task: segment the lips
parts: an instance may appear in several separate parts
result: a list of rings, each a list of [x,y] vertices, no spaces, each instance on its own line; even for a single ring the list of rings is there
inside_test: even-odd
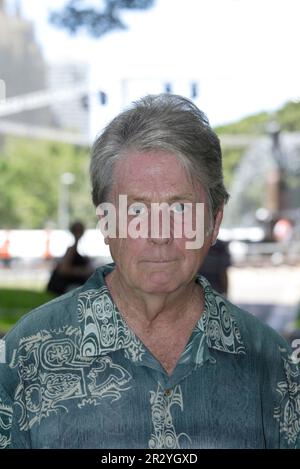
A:
[[[165,260],[145,260],[144,262],[154,263],[159,264],[168,263],[175,262],[175,259],[169,259]]]

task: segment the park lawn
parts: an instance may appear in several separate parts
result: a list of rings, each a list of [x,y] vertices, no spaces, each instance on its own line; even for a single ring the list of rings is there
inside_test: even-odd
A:
[[[53,295],[46,292],[42,292],[38,291],[21,289],[4,288],[0,288],[0,333],[6,333],[23,315],[37,307],[53,299]]]

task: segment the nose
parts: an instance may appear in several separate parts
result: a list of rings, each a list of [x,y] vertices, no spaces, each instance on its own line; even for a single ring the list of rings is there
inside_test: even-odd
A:
[[[161,237],[155,238],[149,237],[148,239],[152,244],[159,245],[163,245],[170,244],[171,242],[171,237],[165,238],[167,237]]]
[[[172,243],[173,236],[172,229],[170,221],[170,217],[161,211],[158,213],[156,213],[155,210],[151,213],[151,221],[149,225],[148,239],[152,244],[159,245],[164,245]]]

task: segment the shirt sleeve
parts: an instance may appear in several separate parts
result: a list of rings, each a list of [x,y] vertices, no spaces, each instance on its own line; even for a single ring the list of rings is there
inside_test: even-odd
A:
[[[30,436],[28,431],[21,431],[20,426],[20,416],[23,411],[15,400],[16,391],[21,389],[21,386],[16,369],[12,367],[12,354],[8,352],[9,347],[6,348],[6,353],[2,351],[0,355],[0,449],[17,448],[30,448]],[[1,341],[2,350],[7,345],[6,341],[2,340]],[[17,351],[14,349],[13,354]]]
[[[0,449],[9,448],[11,443],[11,430],[12,426],[13,406],[13,402],[11,398],[7,393],[3,385],[3,382],[6,377],[6,373],[4,373],[5,366],[2,362],[0,365]]]
[[[276,401],[273,413],[273,417],[277,423],[279,434],[279,448],[300,448],[300,370],[296,352],[290,348],[279,346],[278,351],[279,351],[280,359],[277,376],[277,382],[275,383]]]

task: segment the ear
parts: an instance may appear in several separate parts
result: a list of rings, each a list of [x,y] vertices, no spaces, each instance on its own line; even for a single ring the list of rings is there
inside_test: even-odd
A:
[[[104,227],[105,225],[105,217],[107,217],[107,214],[101,205],[101,204],[96,207],[96,215],[98,219],[97,228],[98,229],[100,230],[104,238],[104,243],[107,245],[109,245],[109,237],[107,231]]]
[[[220,226],[223,218],[224,206],[223,204],[218,210],[215,217],[214,221],[214,225],[213,232],[211,238],[211,243],[212,245],[215,244],[217,237],[219,233]]]

